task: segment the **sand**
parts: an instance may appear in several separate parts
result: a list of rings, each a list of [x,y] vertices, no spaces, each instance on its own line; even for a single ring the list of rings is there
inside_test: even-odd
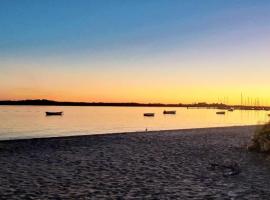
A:
[[[73,137],[40,139],[8,141],[0,141],[0,199],[270,199],[270,161],[266,155],[257,153],[247,152],[245,147],[255,129],[254,125],[246,127],[213,128],[167,131],[101,135]],[[234,162],[238,164],[241,170],[240,174],[229,176],[224,176],[224,172],[221,168],[213,169],[209,168],[210,163],[226,164]]]

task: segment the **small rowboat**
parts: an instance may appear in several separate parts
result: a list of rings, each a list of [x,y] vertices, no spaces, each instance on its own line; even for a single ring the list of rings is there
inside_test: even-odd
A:
[[[63,112],[45,112],[46,114],[46,116],[52,116],[57,115],[58,116],[62,116]]]
[[[168,111],[164,110],[163,113],[164,114],[176,114],[176,111]]]
[[[216,112],[216,114],[223,115],[225,115],[225,111],[220,111]]]
[[[228,111],[233,112],[234,110],[235,109],[232,108],[228,109]]]
[[[155,113],[144,113],[144,116],[147,117],[154,117],[155,115]]]

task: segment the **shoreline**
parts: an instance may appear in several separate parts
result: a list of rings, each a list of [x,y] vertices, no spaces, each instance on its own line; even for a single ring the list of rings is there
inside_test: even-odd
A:
[[[235,127],[228,127],[172,130],[166,131],[157,131],[124,133],[99,135],[73,136],[69,137],[0,141],[0,178],[2,182],[0,189],[1,197],[5,199],[115,199],[132,199],[136,198],[143,199],[268,199],[270,195],[270,169],[269,165],[270,161],[266,155],[247,151],[245,147],[257,126],[239,126]],[[222,168],[211,168],[211,163],[217,164],[221,166],[229,164],[236,163],[240,170],[240,174],[225,176],[227,171]]]
[[[240,125],[224,126],[218,127],[220,126],[214,127],[210,127],[192,128],[172,129],[161,130],[139,131],[122,132],[102,133],[86,134],[78,135],[58,136],[39,137],[27,138],[1,139],[0,137],[0,143],[5,142],[15,141],[28,140],[41,140],[46,139],[60,139],[77,138],[84,138],[98,136],[120,135],[125,134],[133,134],[152,133],[156,133],[167,132],[165,133],[174,132],[193,131],[208,129],[221,129],[232,128],[251,127],[257,127],[262,126],[259,124],[255,124],[257,125]]]
[[[176,107],[197,108],[218,109],[225,109],[225,110],[233,108],[233,109],[242,110],[262,110],[269,111],[270,107],[268,106],[248,105],[250,106],[244,105],[229,105],[222,103],[205,103],[207,102],[199,103],[149,103],[127,102],[75,102],[61,101],[57,101],[45,99],[31,99],[33,100],[27,99],[29,100],[0,100],[0,105],[15,105],[22,106],[20,105],[33,106],[107,106],[128,107]]]

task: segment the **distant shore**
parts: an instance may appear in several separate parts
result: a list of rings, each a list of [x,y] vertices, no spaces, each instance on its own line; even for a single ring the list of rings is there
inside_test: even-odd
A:
[[[116,103],[112,102],[66,102],[56,101],[44,99],[38,99],[36,100],[15,100],[17,101],[9,100],[0,100],[0,105],[8,105],[29,106],[109,106],[130,107],[176,107],[197,108],[223,109],[228,110],[228,109],[243,110],[264,110],[268,111],[270,110],[270,106],[265,106],[237,105],[228,105],[221,103],[208,103],[204,102],[189,104],[185,104],[181,103],[175,104],[153,103],[147,103],[125,102],[120,102]]]
[[[146,199],[186,199],[190,198],[205,199],[268,199],[270,194],[270,180],[269,160],[263,155],[246,151],[246,146],[257,126],[243,126],[241,127],[212,128],[177,130],[169,131],[138,132],[134,133],[79,136],[56,138],[16,140],[0,142],[0,176],[1,180],[0,193],[2,198],[9,199],[89,199],[94,198],[131,199],[135,198]],[[223,164],[230,163],[237,163],[240,167],[241,172],[237,175],[225,177],[222,169],[209,169],[211,163]]]

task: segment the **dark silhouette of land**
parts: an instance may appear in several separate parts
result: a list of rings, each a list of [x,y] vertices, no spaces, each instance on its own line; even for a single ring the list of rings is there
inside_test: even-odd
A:
[[[19,100],[15,101],[9,100],[4,100],[0,101],[0,105],[19,105],[40,106],[106,106],[139,107],[186,107],[191,109],[192,108],[209,108],[222,109],[255,110],[270,110],[270,106],[257,106],[235,105],[228,105],[220,103],[208,103],[204,102],[188,104],[184,104],[180,103],[176,104],[171,104],[153,103],[149,103],[121,102],[117,103],[107,102],[68,102],[56,101],[44,99],[37,99],[33,100]]]

